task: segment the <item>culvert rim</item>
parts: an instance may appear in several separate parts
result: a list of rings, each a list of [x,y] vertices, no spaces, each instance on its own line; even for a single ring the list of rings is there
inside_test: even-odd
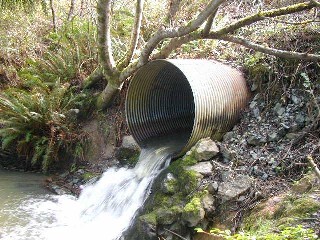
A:
[[[155,137],[188,131],[187,138],[183,140],[183,145],[180,150],[176,153],[176,157],[183,155],[199,140],[206,137],[219,138],[222,134],[230,129],[236,122],[242,109],[247,105],[249,95],[245,79],[240,71],[229,66],[216,61],[199,59],[172,59],[168,60],[156,60],[152,61],[140,68],[131,80],[128,90],[126,100],[126,117],[129,129],[133,137],[140,146],[144,147],[150,139]],[[172,98],[176,94],[176,98]]]

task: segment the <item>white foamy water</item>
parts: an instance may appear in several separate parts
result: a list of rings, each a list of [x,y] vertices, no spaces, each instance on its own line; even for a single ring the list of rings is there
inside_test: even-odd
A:
[[[90,239],[99,240],[112,240],[119,239],[121,235],[130,225],[138,209],[142,206],[146,199],[152,182],[162,169],[169,164],[171,154],[175,151],[176,147],[168,146],[163,147],[149,147],[147,150],[143,149],[136,167],[132,169],[122,168],[111,168],[106,171],[97,182],[86,186],[85,187],[78,199],[71,196],[54,196],[48,194],[24,198],[14,208],[12,205],[4,206],[0,211],[0,220],[2,215],[11,216],[0,222],[0,239],[9,240],[48,240],[69,239],[86,240]]]

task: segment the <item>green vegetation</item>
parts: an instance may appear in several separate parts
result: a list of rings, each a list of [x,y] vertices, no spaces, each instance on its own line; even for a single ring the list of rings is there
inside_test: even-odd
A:
[[[28,15],[25,11],[25,7],[21,7],[17,1],[15,8],[2,5],[0,39],[1,46],[0,77],[2,90],[0,94],[0,121],[1,127],[0,132],[2,148],[15,152],[26,160],[26,167],[41,168],[45,172],[66,161],[72,162],[83,158],[83,154],[89,142],[87,134],[81,130],[80,120],[87,116],[90,111],[94,98],[88,98],[90,91],[81,91],[80,87],[83,81],[97,66],[97,53],[95,44],[96,30],[92,22],[85,19],[75,18],[71,21],[67,21],[54,33],[49,26],[50,20],[44,11],[40,1],[29,1],[34,9]],[[15,12],[15,21],[11,18],[13,12]],[[23,5],[28,2],[20,1]],[[7,4],[5,0],[1,4]]]
[[[225,231],[215,228],[210,230],[210,232],[206,234],[213,236],[218,237],[222,239],[229,240],[290,240],[301,240],[303,239],[314,240],[318,239],[318,237],[314,232],[313,230],[304,228],[302,225],[298,225],[294,227],[289,226],[285,227],[282,227],[281,230],[277,233],[263,233],[259,232],[258,234],[256,233],[252,233],[243,231],[236,234],[231,234],[231,230],[223,230]],[[206,233],[200,228],[196,228],[195,230],[199,233]]]
[[[202,192],[197,191],[199,178],[195,171],[185,169],[186,167],[194,165],[197,161],[192,154],[183,159],[181,158],[172,162],[170,166],[166,169],[164,174],[172,174],[175,178],[168,179],[160,186],[156,186],[157,190],[151,198],[153,208],[147,209],[147,214],[142,215],[139,219],[155,226],[157,224],[170,224],[182,218],[187,219],[198,219],[198,216],[204,214],[201,201],[203,197],[207,194],[207,190]]]
[[[73,94],[72,90],[68,85],[57,82],[51,89],[44,84],[27,89],[9,88],[3,91],[0,96],[0,122],[2,126],[0,130],[0,135],[2,138],[2,148],[4,149],[15,146],[19,155],[23,156],[34,165],[40,162],[43,170],[47,170],[52,163],[59,160],[60,154],[67,153],[71,156],[76,156],[81,157],[83,153],[86,140],[86,135],[79,130],[74,118],[82,104],[85,96]]]

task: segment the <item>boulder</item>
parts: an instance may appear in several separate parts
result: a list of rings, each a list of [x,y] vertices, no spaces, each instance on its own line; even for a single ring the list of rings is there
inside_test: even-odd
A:
[[[204,138],[206,139],[202,139],[194,146],[192,151],[194,154],[195,159],[199,162],[202,161],[206,161],[212,158],[218,154],[219,153],[219,149],[215,142],[212,139],[208,138]]]
[[[205,215],[205,211],[202,206],[200,198],[196,198],[195,196],[190,202],[186,204],[183,210],[184,210],[182,214],[182,219],[186,222],[189,227],[195,227],[200,221],[204,219]]]
[[[124,136],[123,139],[122,143],[120,147],[116,149],[115,154],[116,159],[120,162],[121,165],[124,165],[130,167],[134,167],[138,159],[140,153],[140,149],[138,145],[135,141],[132,136]]]
[[[173,194],[177,191],[176,186],[177,185],[176,182],[177,180],[172,173],[167,173],[161,185],[161,189],[163,193],[168,194]]]
[[[227,202],[225,201],[233,200],[245,193],[248,192],[252,185],[252,180],[249,176],[240,174],[235,174],[229,171],[227,171],[222,174],[222,177],[223,181],[219,184],[217,195],[221,198],[222,202]]]
[[[252,135],[248,137],[247,142],[250,145],[255,146],[259,146],[265,144],[267,142],[266,138],[261,136],[256,135]]]
[[[197,172],[204,176],[208,176],[212,175],[212,168],[213,168],[212,164],[208,161],[206,162],[200,162],[192,166],[187,167],[186,170],[192,170]]]
[[[140,150],[140,148],[138,144],[136,142],[132,136],[133,135],[128,135],[130,136],[124,136],[122,140],[121,148],[136,150]]]

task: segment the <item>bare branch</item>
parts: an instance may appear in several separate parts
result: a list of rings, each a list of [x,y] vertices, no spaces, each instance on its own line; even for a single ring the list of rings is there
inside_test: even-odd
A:
[[[179,9],[180,5],[180,4],[182,0],[171,0],[169,5],[169,9],[167,17],[167,22],[168,20],[169,25],[172,25],[172,23]]]
[[[207,6],[194,20],[190,21],[187,25],[179,27],[180,28],[161,29],[154,34],[147,43],[143,50],[142,49],[141,55],[139,60],[143,65],[147,62],[150,55],[155,48],[159,42],[166,38],[171,38],[180,37],[188,34],[198,29],[202,24],[225,0],[212,0]]]
[[[217,38],[222,40],[231,42],[239,44],[246,47],[266,54],[284,58],[291,59],[296,59],[310,61],[320,61],[320,55],[315,54],[301,53],[298,52],[281,50],[263,46],[249,41],[243,38],[229,35],[226,35],[217,37],[213,35],[214,38]]]
[[[152,59],[163,59],[168,58],[172,51],[189,42],[194,40],[201,39],[202,33],[200,32],[194,32],[191,34],[189,34],[182,37],[176,38],[171,39],[169,43],[163,47],[162,47],[160,51],[152,56]]]
[[[284,21],[279,20],[272,18],[267,18],[265,19],[270,19],[275,22],[286,24],[293,25],[303,25],[312,23],[316,22],[320,22],[317,20],[318,16],[318,12],[317,8],[314,8],[314,15],[312,19],[303,21],[302,22],[298,22]]]
[[[314,161],[314,160],[311,155],[308,155],[307,158],[308,161],[314,171],[316,175],[319,179],[320,181],[320,171],[315,162]]]
[[[131,61],[135,50],[137,46],[139,37],[140,35],[140,31],[142,19],[143,11],[144,0],[137,0],[135,17],[135,21],[131,36],[131,41],[129,49],[127,52],[126,59],[123,65],[123,66],[127,66]]]
[[[100,61],[106,74],[110,76],[114,75],[116,71],[115,64],[115,62],[112,54],[111,37],[111,22],[110,24],[111,16],[111,6],[112,0],[99,0],[97,4],[98,20],[98,33],[99,53]]]
[[[218,9],[218,7],[209,17],[207,20],[206,24],[203,30],[203,34],[204,36],[209,34],[210,31],[213,23],[213,21],[217,13]]]
[[[319,2],[315,0],[311,0],[311,3],[312,1],[315,5],[316,3],[316,6],[320,7],[320,2]]]
[[[222,28],[218,30],[207,33],[205,31],[201,32],[194,32],[185,36],[178,38],[174,38],[157,53],[151,58],[156,59],[166,58],[170,55],[172,51],[182,45],[194,40],[201,39],[219,39],[220,36],[223,36],[228,33],[231,33],[245,26],[247,26],[256,22],[261,21],[267,18],[272,18],[278,16],[285,15],[310,9],[314,8],[317,5],[314,3],[306,2],[304,3],[296,4],[281,8],[265,11],[260,12],[244,18],[236,22]],[[209,24],[209,18],[207,24]]]
[[[270,18],[285,15],[291,14],[296,12],[300,12],[305,10],[309,10],[317,6],[317,4],[311,1],[309,2],[300,3],[281,8],[264,11],[259,12],[250,16],[243,18],[229,25],[224,27],[219,30],[215,31],[215,34],[221,35],[224,34],[232,33],[238,29],[240,28],[254,23],[265,19],[266,18]]]
[[[137,60],[135,61],[130,64],[124,69],[121,72],[119,77],[119,81],[121,82],[125,80],[138,70],[138,69],[144,65],[145,64],[143,64]]]
[[[70,2],[70,6],[67,18],[67,22],[68,20],[69,22],[74,14],[74,12],[75,2],[76,0],[71,0]]]

